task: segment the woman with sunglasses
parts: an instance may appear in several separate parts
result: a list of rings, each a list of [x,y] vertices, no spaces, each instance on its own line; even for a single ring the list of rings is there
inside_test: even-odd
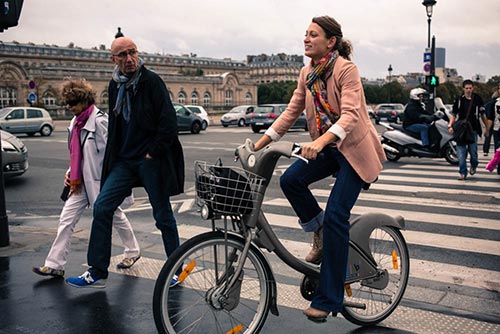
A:
[[[297,87],[287,108],[259,140],[255,145],[255,150],[260,150],[273,140],[279,140],[295,122],[305,108],[308,127],[312,142],[303,145],[302,156],[309,160],[308,164],[301,160],[294,162],[281,177],[280,182],[281,188],[299,218],[299,223],[305,232],[314,232],[312,251],[305,257],[305,261],[321,265],[319,285],[310,307],[303,312],[311,320],[322,323],[330,313],[335,314],[342,310],[348,255],[349,229],[349,219],[351,210],[364,186],[375,181],[380,173],[385,155],[376,131],[368,115],[362,84],[357,68],[350,60],[352,49],[350,42],[344,39],[340,24],[329,16],[314,17],[306,31],[304,39],[304,54],[311,59],[310,64],[303,67],[300,74]],[[318,204],[308,187],[312,183],[331,176],[336,173],[336,180],[324,210]]]
[[[74,79],[64,83],[62,89],[62,96],[65,101],[67,108],[74,115],[69,127],[69,135],[70,167],[65,176],[64,184],[69,190],[69,195],[65,201],[59,220],[58,232],[43,266],[33,268],[33,272],[43,276],[64,277],[64,267],[67,261],[72,233],[84,210],[88,206],[92,207],[99,192],[102,166],[107,138],[108,116],[95,106],[95,93],[90,84],[83,79]],[[140,249],[130,223],[120,207],[114,212],[113,224],[125,247],[123,259],[117,267],[123,269],[130,268],[140,257]]]

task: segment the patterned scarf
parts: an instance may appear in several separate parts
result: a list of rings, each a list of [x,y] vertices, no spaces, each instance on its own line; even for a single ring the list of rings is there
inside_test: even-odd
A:
[[[81,187],[83,179],[82,166],[82,161],[83,157],[81,144],[80,141],[80,134],[82,129],[85,125],[94,108],[94,104],[93,104],[76,116],[70,136],[70,142],[69,146],[70,156],[70,188],[71,192],[78,192]]]
[[[138,81],[141,75],[141,71],[140,70],[144,63],[142,59],[139,57],[138,67],[131,78],[121,73],[118,67],[116,65],[112,75],[113,82],[114,81],[117,83],[118,93],[117,99],[113,110],[117,116],[118,115],[123,112],[123,116],[124,120],[128,123],[130,119],[131,111],[132,113],[131,104],[131,96],[135,95],[137,91],[137,87]],[[129,89],[132,87],[132,90]]]
[[[334,110],[332,106],[328,103],[327,99],[326,80],[332,75],[335,62],[339,54],[337,50],[330,52],[321,59],[320,61],[315,64],[311,61],[312,69],[306,76],[306,86],[311,91],[313,98],[316,114],[316,119],[317,125],[320,135],[324,134],[338,119],[340,117],[340,113]]]

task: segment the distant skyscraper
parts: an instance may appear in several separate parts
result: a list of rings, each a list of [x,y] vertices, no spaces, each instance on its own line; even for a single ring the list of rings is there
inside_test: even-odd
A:
[[[445,68],[446,50],[445,48],[435,48],[435,67],[438,68]]]

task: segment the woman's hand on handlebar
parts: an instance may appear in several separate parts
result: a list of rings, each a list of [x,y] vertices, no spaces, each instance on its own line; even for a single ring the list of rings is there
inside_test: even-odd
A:
[[[331,132],[327,132],[312,142],[302,145],[301,155],[306,159],[315,160],[317,156],[323,149],[326,145],[333,142],[337,139],[335,135]]]
[[[264,134],[254,145],[254,151],[258,151],[266,146],[270,143],[272,142],[272,140],[268,135]]]

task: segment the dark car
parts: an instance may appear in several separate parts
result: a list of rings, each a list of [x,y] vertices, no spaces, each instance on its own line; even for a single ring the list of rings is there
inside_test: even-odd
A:
[[[4,178],[6,179],[12,177],[21,175],[27,171],[29,165],[28,162],[28,152],[26,147],[23,142],[13,135],[7,132],[0,130],[1,142],[2,165]]]
[[[376,125],[382,120],[386,120],[390,122],[400,123],[403,119],[404,115],[404,105],[397,103],[386,103],[382,104],[378,104],[374,111]]]
[[[201,131],[203,119],[197,114],[191,111],[181,104],[177,103],[172,103],[176,111],[178,131],[189,131],[194,134],[197,134]]]
[[[253,116],[250,122],[251,127],[253,132],[256,133],[263,129],[268,129],[273,123],[287,108],[287,104],[264,104],[256,107],[254,111]],[[303,129],[307,131],[307,123],[304,111],[291,128],[292,129]]]

